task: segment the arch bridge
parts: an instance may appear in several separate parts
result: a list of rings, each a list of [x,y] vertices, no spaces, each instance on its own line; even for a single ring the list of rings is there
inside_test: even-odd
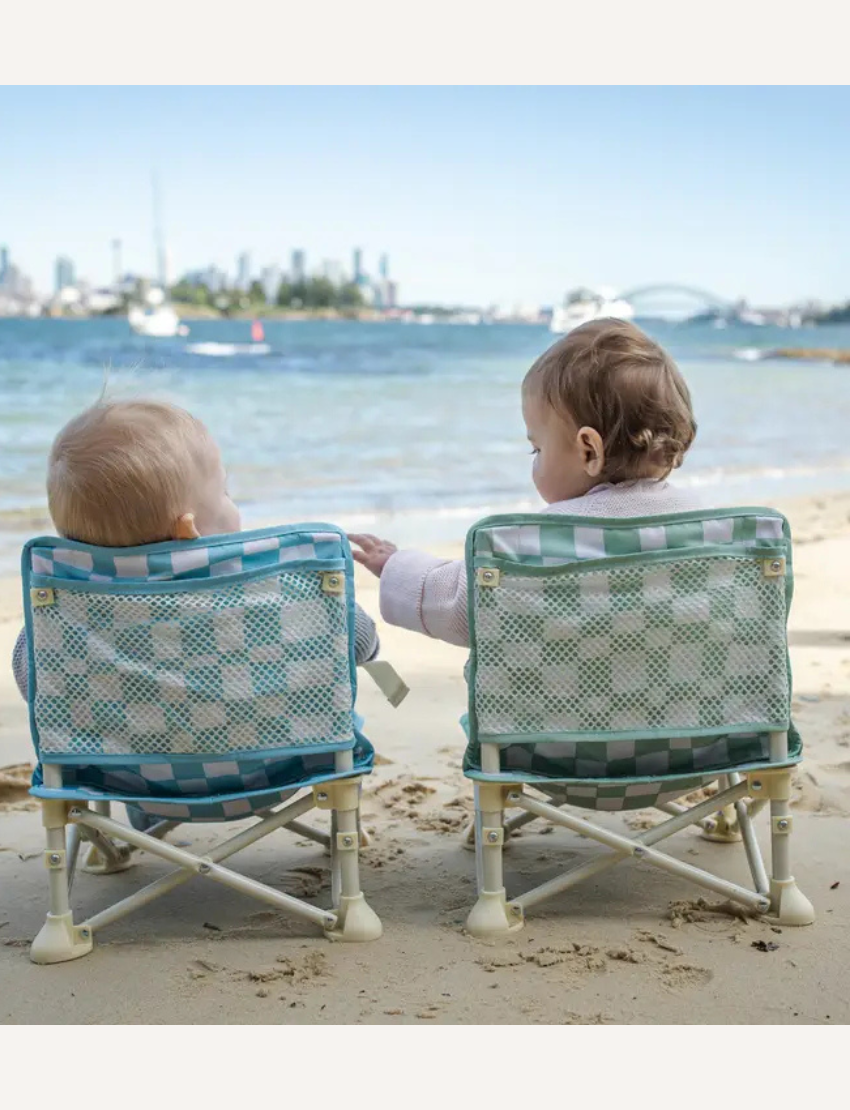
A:
[[[654,283],[630,289],[619,294],[618,299],[625,301],[634,306],[635,301],[651,300],[656,302],[665,298],[683,299],[703,305],[709,310],[722,314],[732,314],[735,310],[735,303],[726,298],[699,287],[675,283]]]

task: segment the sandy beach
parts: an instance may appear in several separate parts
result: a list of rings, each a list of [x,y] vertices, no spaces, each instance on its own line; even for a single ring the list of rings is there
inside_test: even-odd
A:
[[[465,936],[462,925],[474,898],[474,858],[459,839],[471,805],[472,786],[462,776],[463,737],[457,719],[465,708],[464,651],[381,625],[383,652],[412,687],[408,701],[393,711],[364,675],[358,704],[380,759],[366,784],[363,815],[373,843],[363,854],[363,887],[384,923],[384,937],[373,945],[332,945],[311,926],[206,881],[194,881],[99,934],[90,957],[50,968],[31,965],[26,948],[43,921],[47,890],[39,812],[7,768],[33,762],[27,720],[7,662],[20,625],[19,581],[0,581],[0,767],[0,862],[0,1021],[7,1023],[708,1023],[846,1023],[850,1017],[850,894],[846,819],[850,809],[850,604],[846,570],[850,562],[850,494],[781,503],[795,535],[796,594],[790,622],[795,718],[805,741],[805,760],[795,775],[793,871],[819,914],[814,927],[780,930],[699,907],[701,890],[654,868],[623,864],[534,910],[523,930],[494,947]],[[328,859],[317,845],[280,832],[236,859],[244,872],[325,906],[330,902]],[[567,861],[588,858],[599,848],[538,820],[512,839],[505,857],[508,890],[548,878]],[[141,852],[131,870],[105,878],[79,873],[72,894],[78,912],[93,912],[162,873],[167,865]],[[709,843],[691,829],[667,842],[673,854],[747,883],[745,855],[739,847]],[[221,837],[221,825],[178,828],[170,837],[199,850]],[[377,617],[377,581],[358,573],[358,600]],[[613,827],[647,827],[650,811],[608,816]],[[766,818],[760,818],[759,834],[766,847]]]

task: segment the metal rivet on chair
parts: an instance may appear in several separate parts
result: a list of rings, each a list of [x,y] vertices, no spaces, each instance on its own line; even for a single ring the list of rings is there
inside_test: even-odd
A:
[[[777,560],[773,560],[770,565],[772,571],[778,574],[782,569],[782,565],[781,561]]]
[[[211,868],[208,863],[202,863],[198,866],[198,870],[200,874],[206,874],[210,872]]]
[[[484,580],[488,582],[493,580],[494,576],[492,571],[488,570],[485,570],[482,576]]]
[[[754,781],[750,783],[752,791],[759,791],[762,789],[762,785],[761,781]]]
[[[491,843],[497,843],[499,839],[498,831],[491,831],[488,835],[488,841]]]
[[[50,864],[59,865],[61,861],[60,855],[56,853],[52,853],[49,857]]]
[[[48,591],[44,589],[38,589],[36,595],[39,600],[46,600],[49,596]]]
[[[353,837],[349,836],[343,836],[343,845],[347,847],[352,846],[354,842]]]
[[[784,831],[789,827],[789,823],[787,819],[781,819],[777,821],[777,828]]]
[[[326,801],[328,797],[327,793],[323,792],[318,792],[316,796],[319,801]]]
[[[79,930],[80,936],[84,939],[88,939],[90,935],[90,930],[87,928],[82,928]]]

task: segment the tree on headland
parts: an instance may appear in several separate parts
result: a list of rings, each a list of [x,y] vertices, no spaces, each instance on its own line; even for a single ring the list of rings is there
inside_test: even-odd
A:
[[[356,284],[348,282],[337,284],[323,276],[314,276],[294,282],[286,278],[281,281],[271,303],[282,309],[332,310],[351,311],[364,306],[363,292]],[[252,282],[247,292],[243,289],[227,289],[214,292],[205,284],[181,280],[170,289],[172,299],[183,304],[201,307],[213,307],[228,315],[251,309],[257,309],[269,303],[267,296],[268,292],[260,281]]]

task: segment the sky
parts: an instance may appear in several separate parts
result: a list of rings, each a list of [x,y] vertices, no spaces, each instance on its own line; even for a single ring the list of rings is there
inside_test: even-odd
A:
[[[387,251],[402,303],[489,304],[554,304],[576,285],[606,285],[621,292],[656,281],[698,286],[726,298],[745,296],[755,304],[783,304],[810,298],[833,302],[850,299],[850,142],[850,87],[550,87],[223,87],[5,87],[0,88],[0,241],[42,292],[52,291],[55,256],[69,255],[81,276],[102,284],[112,277],[111,240],[122,239],[125,271],[154,272],[151,173],[159,178],[166,237],[175,274],[215,264],[234,274],[238,253],[248,250],[254,271],[274,262],[286,268],[293,248],[306,250],[308,269],[332,258],[350,268],[352,248],[362,247],[366,270],[376,274],[378,255]]]

